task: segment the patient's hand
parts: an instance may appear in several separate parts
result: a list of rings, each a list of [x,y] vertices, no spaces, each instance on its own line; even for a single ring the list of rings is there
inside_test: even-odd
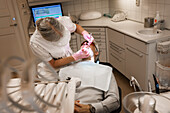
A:
[[[87,105],[78,103],[81,101],[75,101],[74,112],[75,113],[90,113],[90,109],[89,111],[90,107],[91,106]]]

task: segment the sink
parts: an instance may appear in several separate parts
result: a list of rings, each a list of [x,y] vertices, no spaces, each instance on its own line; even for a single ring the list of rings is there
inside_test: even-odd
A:
[[[158,29],[150,28],[147,28],[137,31],[137,34],[142,36],[153,37],[161,35],[162,31]]]

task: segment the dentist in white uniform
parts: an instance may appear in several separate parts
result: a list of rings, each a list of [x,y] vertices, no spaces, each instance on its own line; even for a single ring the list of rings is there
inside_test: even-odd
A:
[[[69,42],[71,38],[71,33],[75,32],[82,35],[90,44],[94,39],[92,36],[90,36],[88,32],[83,29],[80,25],[76,24],[73,23],[69,17],[65,16],[64,16],[56,19],[57,18],[49,17],[43,18],[36,21],[36,29],[32,36],[31,37],[30,42],[30,46],[35,56],[39,57],[45,61],[49,62],[50,63],[52,67],[56,68],[56,69],[60,67],[68,64],[72,62],[76,61],[80,59],[89,57],[89,53],[86,51],[84,51],[80,50],[75,53],[73,53],[70,47]],[[42,67],[40,71],[44,74],[47,74],[47,70],[46,73],[43,68],[45,66],[41,65],[40,67]]]

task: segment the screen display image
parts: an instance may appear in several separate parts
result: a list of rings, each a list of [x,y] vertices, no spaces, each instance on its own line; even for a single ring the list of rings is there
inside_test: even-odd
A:
[[[49,17],[59,18],[57,17],[64,15],[62,13],[62,9],[61,4],[51,5],[46,4],[48,5],[39,6],[35,6],[31,8],[34,20],[34,24],[38,19],[42,18]]]

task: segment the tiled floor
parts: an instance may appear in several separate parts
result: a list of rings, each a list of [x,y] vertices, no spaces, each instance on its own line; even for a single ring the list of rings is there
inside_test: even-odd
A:
[[[113,72],[115,76],[118,86],[121,88],[122,92],[122,102],[124,97],[125,96],[130,93],[135,91],[133,90],[134,89],[130,86],[129,81],[126,77],[116,70],[113,71],[115,72]],[[122,109],[121,113],[124,113],[123,109],[123,105],[122,104]]]

